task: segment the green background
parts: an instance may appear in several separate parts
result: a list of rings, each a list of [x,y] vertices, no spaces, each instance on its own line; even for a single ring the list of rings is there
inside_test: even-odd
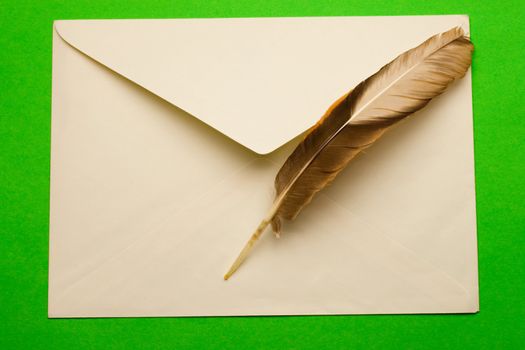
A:
[[[195,1],[138,1],[114,2],[97,0],[45,1],[0,0],[0,297],[0,349],[76,348],[81,349],[104,348],[259,348],[413,348],[516,349],[525,347],[524,239],[525,235],[525,175],[523,138],[525,133],[523,92],[525,41],[523,28],[525,1],[421,1],[287,1],[277,0],[252,2],[203,0]],[[471,36],[476,48],[473,63],[476,174],[481,312],[473,315],[435,315],[286,317],[103,319],[79,319],[47,320],[47,303],[48,227],[52,21],[56,19],[122,18],[235,17],[375,15],[419,15],[423,14],[469,14],[471,22]]]

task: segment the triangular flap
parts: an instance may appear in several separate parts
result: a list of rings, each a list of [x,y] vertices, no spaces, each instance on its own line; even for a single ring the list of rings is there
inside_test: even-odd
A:
[[[305,18],[171,19],[161,20],[90,20],[56,21],[55,27],[60,36],[72,46],[111,69],[194,116],[234,140],[257,153],[267,154],[286,143],[313,125],[332,102],[393,57],[434,33],[458,24],[463,16],[426,16],[422,17],[361,17]],[[426,30],[414,33],[412,29],[422,27]]]

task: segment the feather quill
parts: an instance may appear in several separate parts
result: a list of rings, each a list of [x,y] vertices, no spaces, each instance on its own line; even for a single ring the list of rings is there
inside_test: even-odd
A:
[[[331,183],[342,169],[357,155],[376,141],[390,127],[406,117],[424,107],[433,98],[441,94],[451,82],[463,76],[470,66],[473,46],[461,28],[457,27],[428,39],[417,47],[403,53],[335,102],[292,153],[279,171],[275,179],[276,198],[271,208],[224,277],[226,281],[239,267],[269,224],[278,235],[281,229],[283,219],[294,220],[303,207],[311,201],[315,194]]]

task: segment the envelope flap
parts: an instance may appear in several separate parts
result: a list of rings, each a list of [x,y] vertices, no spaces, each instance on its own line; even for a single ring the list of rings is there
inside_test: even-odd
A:
[[[402,51],[416,45],[430,35],[466,20],[461,16],[426,16],[422,17],[404,17],[266,18],[145,20],[91,20],[57,21],[55,27],[62,38],[72,46],[99,62],[187,112],[246,147],[260,154],[269,153],[298,135],[315,123],[333,101]],[[414,32],[413,28],[420,28],[423,21],[428,31]]]

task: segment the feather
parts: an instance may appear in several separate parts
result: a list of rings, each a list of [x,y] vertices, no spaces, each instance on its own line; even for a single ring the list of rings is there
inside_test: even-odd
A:
[[[275,233],[279,234],[283,220],[293,220],[318,192],[331,183],[339,173],[352,159],[382,136],[388,128],[427,105],[431,99],[441,94],[451,82],[464,76],[470,65],[473,46],[460,27],[456,27],[446,32],[433,36],[418,46],[403,53],[335,102],[292,153],[279,171],[275,179],[276,198],[268,214],[258,227],[225,276],[225,281],[237,270],[266,228],[270,223]]]

